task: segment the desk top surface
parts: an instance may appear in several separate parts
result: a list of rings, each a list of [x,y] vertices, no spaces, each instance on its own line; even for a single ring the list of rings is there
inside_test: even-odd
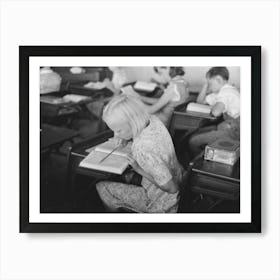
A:
[[[69,140],[78,135],[78,132],[74,130],[55,126],[46,124],[42,124],[41,126],[40,139],[40,146],[41,150],[45,149],[50,148],[63,142]]]
[[[113,137],[113,133],[110,129],[106,130],[105,131],[95,135],[94,137],[88,139],[74,145],[71,150],[71,153],[76,155],[82,158],[88,155],[89,154],[86,150],[99,144],[104,142],[110,138]]]
[[[205,160],[201,158],[197,160],[193,166],[192,171],[205,175],[206,175],[222,179],[224,179],[238,183],[240,182],[240,161],[236,162],[234,166],[229,165]]]
[[[92,102],[98,100],[108,100],[112,98],[113,94],[112,92],[106,89],[98,90],[93,90],[78,86],[71,86],[74,88],[71,88],[67,91],[54,92],[44,95],[42,95],[42,99],[46,98],[44,97],[57,98],[61,98],[66,95],[71,94],[79,95],[81,96],[88,97],[78,102],[72,102],[66,101],[62,103],[47,103],[41,102],[42,105],[54,106],[58,107],[65,106],[74,106],[78,104],[78,105],[82,103],[87,103]]]

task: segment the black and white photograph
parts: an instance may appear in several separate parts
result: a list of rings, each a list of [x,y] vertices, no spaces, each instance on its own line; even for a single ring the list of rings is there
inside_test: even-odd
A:
[[[0,280],[232,280],[280,280],[280,237],[280,109],[280,0],[105,0],[85,0],[29,1],[0,0]]]
[[[143,67],[78,67],[64,68],[47,66],[40,69],[40,129],[41,145],[40,149],[41,211],[45,213],[58,212],[110,212],[163,213],[190,212],[239,212],[240,166],[239,162],[240,148],[240,67],[215,66],[211,67],[175,67],[165,66]]]
[[[256,159],[260,152],[258,144],[251,144],[251,121],[261,115],[256,106],[250,115],[251,102],[259,102],[260,93],[250,94],[252,75],[260,75],[258,64],[252,65],[251,57],[257,61],[260,56],[260,47],[196,48],[186,47],[177,48],[179,55],[171,56],[177,47],[107,47],[105,53],[102,47],[36,47],[20,46],[22,58],[29,52],[29,64],[21,66],[29,68],[29,129],[34,137],[29,138],[30,167],[34,176],[30,177],[29,192],[29,220],[36,222],[79,222],[79,218],[88,223],[138,223],[138,227],[144,223],[178,223],[182,225],[188,223],[243,222],[252,223],[251,199],[254,189],[243,186],[254,186],[249,175],[253,150]],[[37,56],[47,51],[57,56]],[[68,51],[73,51],[80,56],[68,56]],[[40,151],[40,156],[34,154],[36,146]],[[198,48],[204,56],[196,56]],[[86,49],[92,56],[82,55]],[[213,55],[225,50],[225,55]],[[254,185],[255,196],[259,186]],[[32,50],[37,54],[32,56]]]

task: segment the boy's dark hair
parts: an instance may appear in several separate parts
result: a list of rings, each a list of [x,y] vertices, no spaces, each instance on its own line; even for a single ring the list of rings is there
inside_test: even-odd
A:
[[[213,67],[206,73],[206,77],[211,78],[215,77],[216,76],[221,76],[224,80],[228,81],[229,79],[229,72],[227,68],[225,67]]]
[[[109,80],[112,80],[113,76],[113,72],[108,68],[110,67],[102,67],[102,71],[99,72],[99,81],[102,82],[106,79],[104,78],[109,78]]]
[[[182,68],[184,67],[170,67],[169,74],[171,78],[174,78],[176,76],[183,76],[185,73],[184,69]]]
[[[185,73],[183,69],[183,67],[170,67],[169,74],[171,78],[175,78],[173,77],[180,75],[178,76],[183,76]],[[159,72],[157,68],[158,67],[154,67],[154,71],[157,73]],[[168,68],[166,67],[159,67],[162,68]]]
[[[158,68],[162,68],[166,69],[168,67],[159,66],[161,67],[157,66],[159,67],[153,67],[154,71],[157,73],[159,73]]]

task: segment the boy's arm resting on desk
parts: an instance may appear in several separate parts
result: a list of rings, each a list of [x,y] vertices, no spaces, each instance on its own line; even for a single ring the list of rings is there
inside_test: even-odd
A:
[[[217,102],[212,108],[211,110],[211,114],[215,117],[217,117],[221,116],[224,111],[225,107],[225,104],[221,102]]]
[[[208,84],[206,83],[203,87],[198,96],[196,102],[202,104],[206,104],[206,97],[208,90]]]

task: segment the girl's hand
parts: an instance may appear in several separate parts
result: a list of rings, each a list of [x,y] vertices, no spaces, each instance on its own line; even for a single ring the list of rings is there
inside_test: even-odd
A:
[[[136,160],[134,158],[133,159],[131,155],[127,155],[127,159],[130,166],[131,165],[132,168],[138,173],[141,169],[141,168],[138,164]]]

